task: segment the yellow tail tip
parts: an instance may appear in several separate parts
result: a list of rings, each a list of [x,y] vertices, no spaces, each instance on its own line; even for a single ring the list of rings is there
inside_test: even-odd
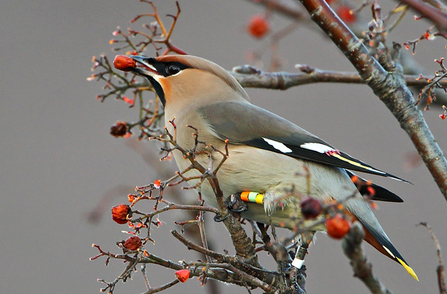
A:
[[[401,259],[397,258],[398,261],[407,271],[415,280],[419,281],[418,277],[412,268],[403,261]]]

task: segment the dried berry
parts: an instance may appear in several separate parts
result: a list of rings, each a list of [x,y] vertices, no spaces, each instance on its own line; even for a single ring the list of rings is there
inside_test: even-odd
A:
[[[114,63],[115,68],[124,71],[130,71],[131,69],[136,67],[136,61],[124,55],[117,55],[114,60],[113,65]]]
[[[116,124],[111,127],[110,134],[116,137],[122,137],[126,135],[128,130],[126,122],[118,121]]]
[[[348,232],[350,228],[350,222],[344,218],[341,214],[338,214],[326,220],[326,227],[328,235],[335,239],[340,239],[344,237]]]
[[[260,15],[256,15],[251,18],[247,28],[248,33],[252,36],[256,38],[261,38],[265,36],[268,32],[270,30],[270,26],[267,20],[264,16]]]
[[[178,280],[183,283],[188,279],[190,275],[190,271],[187,269],[183,269],[175,272],[175,275]]]
[[[322,211],[322,206],[319,200],[318,200],[314,198],[306,197],[301,201],[300,205],[302,214],[305,220],[306,219],[314,219],[320,215]]]
[[[142,242],[140,238],[136,236],[131,236],[122,244],[124,248],[125,248],[128,250],[133,251],[137,250],[142,246]]]
[[[131,210],[129,206],[125,204],[121,204],[112,208],[112,219],[119,224],[126,224],[128,220],[127,219],[127,215],[130,214],[131,214]]]

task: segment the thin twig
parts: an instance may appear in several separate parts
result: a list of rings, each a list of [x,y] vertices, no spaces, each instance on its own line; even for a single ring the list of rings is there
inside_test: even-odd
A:
[[[436,272],[437,272],[438,284],[440,294],[447,294],[447,290],[446,283],[444,265],[442,261],[441,248],[439,241],[434,233],[433,229],[425,222],[420,222],[419,225],[426,227],[430,233],[435,245],[438,259],[438,264]]]
[[[150,294],[160,292],[169,288],[179,283],[179,281],[180,280],[176,279],[158,287],[152,287],[145,292],[143,293],[146,294]]]
[[[365,234],[361,225],[357,220],[352,225],[350,230],[343,240],[342,245],[345,254],[350,260],[351,265],[354,272],[354,276],[360,279],[366,286],[370,290],[372,294],[390,294],[391,292],[382,284],[378,278],[373,275],[371,263],[368,262],[366,256],[364,256],[361,244]]]

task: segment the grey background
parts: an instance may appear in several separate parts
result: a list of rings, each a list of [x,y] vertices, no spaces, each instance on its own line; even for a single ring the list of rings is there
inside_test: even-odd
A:
[[[1,140],[0,171],[1,202],[0,209],[0,293],[98,293],[101,286],[95,279],[113,280],[126,265],[114,260],[109,267],[104,267],[104,259],[90,262],[88,258],[98,252],[90,246],[94,241],[105,249],[118,252],[115,242],[126,238],[121,227],[110,221],[109,206],[123,202],[134,186],[146,184],[159,178],[152,167],[146,164],[124,139],[116,139],[108,134],[110,126],[118,120],[135,118],[135,110],[129,110],[125,104],[109,99],[103,104],[94,99],[104,84],[86,81],[92,65],[91,56],[105,52],[113,59],[108,42],[117,25],[127,29],[130,20],[139,13],[150,12],[149,5],[133,1],[4,1],[0,6],[0,86],[1,90],[0,109]],[[407,155],[414,150],[408,138],[388,111],[366,86],[317,84],[292,89],[288,91],[248,90],[254,103],[286,117],[341,149],[378,167],[412,181],[414,186],[378,178],[371,178],[394,191],[405,200],[404,204],[379,204],[378,217],[391,239],[419,276],[420,282],[414,281],[401,267],[365,245],[365,249],[374,266],[375,274],[395,293],[437,293],[435,270],[437,263],[433,242],[425,229],[414,226],[421,221],[427,221],[433,226],[442,245],[447,246],[445,210],[447,206],[425,167],[406,168]],[[182,1],[180,3],[183,11],[173,37],[174,42],[189,53],[210,59],[229,69],[246,61],[247,49],[268,46],[268,41],[255,42],[245,34],[245,24],[251,15],[263,12],[261,8],[243,1]],[[353,278],[348,262],[340,250],[340,243],[320,234],[307,259],[308,273],[307,288],[310,293],[364,293],[368,292],[359,281]],[[299,28],[279,44],[286,70],[293,71],[295,63],[306,63],[317,68],[353,71],[352,67],[331,43],[309,28]],[[155,246],[147,246],[152,252],[173,260],[195,260],[198,256],[179,245],[167,232],[175,227],[173,220],[184,220],[184,216],[174,213],[171,218],[163,217],[164,226],[154,232]],[[445,40],[438,39],[430,43],[426,42],[419,45],[416,58],[432,71],[438,69],[432,60],[445,54]],[[418,37],[429,26],[423,22],[414,23],[410,12],[407,21],[389,36],[390,40],[401,42]],[[102,195],[114,187],[120,196],[106,204],[106,213],[99,224],[94,225],[87,222],[86,216],[97,204]],[[423,112],[442,149],[447,145],[446,123],[438,118],[439,110]],[[209,222],[208,231],[218,250],[231,249],[226,234],[219,225]],[[126,285],[118,284],[117,293],[138,293],[144,291],[144,283],[138,272]],[[152,286],[171,281],[173,273],[153,266],[147,271]],[[206,289],[193,279],[166,292],[173,293],[177,291],[206,293]],[[154,1],[162,15],[175,12],[174,1]],[[284,27],[288,22],[275,15],[272,20],[274,31]],[[136,146],[145,152],[156,149],[154,143],[142,142]],[[225,293],[246,291],[232,286],[222,286]],[[185,194],[192,202],[197,198],[192,194]]]

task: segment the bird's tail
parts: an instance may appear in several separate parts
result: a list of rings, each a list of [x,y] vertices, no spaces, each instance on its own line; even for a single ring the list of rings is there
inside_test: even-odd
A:
[[[380,252],[394,260],[402,265],[413,278],[419,281],[418,277],[412,268],[408,264],[391,242],[387,236],[384,232],[379,233],[366,222],[363,222],[360,218],[359,220],[365,228],[365,240],[374,247]]]

